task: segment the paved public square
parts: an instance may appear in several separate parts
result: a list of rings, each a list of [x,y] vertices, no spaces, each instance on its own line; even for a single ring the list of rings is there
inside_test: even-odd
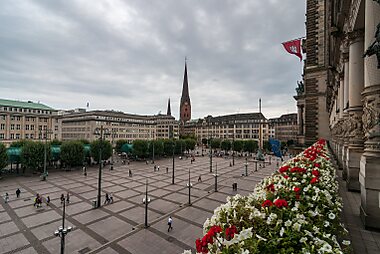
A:
[[[172,184],[172,158],[158,160],[154,162],[161,170],[154,172],[153,165],[142,162],[132,162],[128,165],[116,164],[112,172],[107,165],[103,170],[102,185],[102,202],[106,192],[113,194],[114,203],[105,205],[98,209],[93,209],[92,202],[97,197],[98,171],[97,167],[89,168],[85,177],[81,170],[50,172],[47,181],[41,181],[39,177],[13,177],[0,180],[0,191],[2,195],[7,191],[10,195],[10,200],[7,204],[2,197],[0,200],[0,253],[60,253],[60,238],[53,235],[62,222],[62,206],[59,198],[61,194],[71,193],[70,203],[66,207],[66,226],[72,226],[73,230],[66,236],[65,253],[182,253],[185,248],[195,251],[195,239],[202,236],[202,226],[207,217],[211,217],[215,208],[226,201],[227,196],[238,194],[245,195],[253,191],[255,185],[278,168],[276,158],[269,164],[255,172],[255,162],[249,161],[248,168],[249,176],[242,176],[245,172],[245,158],[235,158],[235,166],[230,167],[231,158],[213,157],[213,173],[210,173],[210,164],[208,156],[200,157],[191,164],[190,159],[175,159],[175,185]],[[144,207],[142,200],[145,195],[145,185],[147,179],[150,201],[148,214],[149,228],[144,228]],[[34,208],[33,200],[37,192],[45,198],[49,195],[52,201],[48,207],[44,201],[41,208]],[[191,192],[191,206],[188,205],[188,172],[190,168],[192,187]],[[167,220],[170,215],[173,219],[173,231],[167,232]],[[213,174],[217,166],[218,176],[218,192],[215,192],[215,179]],[[16,199],[15,190],[21,188],[21,196]],[[232,185],[235,181],[238,185],[237,191],[232,191]],[[132,169],[133,177],[128,177],[128,169]],[[202,182],[197,181],[201,174]]]

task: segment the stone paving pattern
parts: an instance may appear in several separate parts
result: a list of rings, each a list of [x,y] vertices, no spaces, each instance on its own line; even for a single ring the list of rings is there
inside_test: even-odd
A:
[[[277,169],[275,158],[272,163],[254,173],[255,165],[253,161],[249,162],[249,177],[241,176],[245,171],[245,159],[235,158],[235,166],[230,167],[231,158],[213,157],[214,173],[216,165],[218,172],[218,193],[214,189],[215,178],[210,171],[209,157],[198,156],[192,165],[189,159],[175,159],[175,185],[172,184],[172,158],[158,160],[154,163],[160,166],[160,171],[153,172],[153,164],[142,162],[132,162],[128,165],[116,164],[111,172],[108,165],[103,169],[102,180],[102,202],[106,192],[113,194],[114,203],[105,205],[98,209],[92,209],[92,201],[97,197],[98,168],[94,167],[89,169],[86,177],[79,171],[68,171],[50,172],[47,181],[40,181],[39,177],[16,177],[6,178],[0,181],[0,194],[10,193],[10,200],[7,204],[2,197],[0,200],[0,253],[60,253],[60,239],[53,234],[62,223],[62,205],[59,198],[61,194],[71,193],[70,203],[66,207],[66,226],[70,225],[74,229],[66,236],[65,253],[182,253],[185,248],[195,251],[195,239],[202,236],[202,227],[205,220],[213,214],[213,210],[221,204],[226,202],[227,197],[238,193],[244,195],[252,192],[256,184]],[[145,185],[147,178],[150,199],[148,216],[149,227],[144,229],[144,206],[141,199],[145,196]],[[34,208],[33,203],[34,196],[38,193],[45,198],[49,195],[52,201],[48,207],[44,201],[42,208]],[[188,172],[190,168],[193,187],[191,191],[191,206],[188,205]],[[170,214],[173,219],[173,231],[167,232],[167,219]],[[22,195],[17,199],[14,192],[19,187]],[[233,182],[238,183],[238,191],[232,191]],[[128,177],[128,169],[132,170],[134,176]],[[203,182],[197,182],[200,174]],[[166,174],[166,166],[170,171]]]
[[[255,165],[253,161],[249,162],[249,177],[241,176],[245,171],[243,158],[236,158],[234,167],[230,167],[231,159],[213,157],[214,171],[216,163],[218,170],[218,192],[214,191],[214,176],[209,171],[209,157],[197,157],[192,165],[189,159],[175,160],[175,185],[171,184],[172,158],[157,160],[155,165],[160,165],[160,171],[154,173],[153,165],[142,162],[133,162],[129,165],[115,165],[114,170],[110,172],[109,167],[104,167],[102,181],[102,201],[106,192],[113,192],[114,204],[102,205],[100,209],[92,209],[92,200],[96,199],[98,170],[96,167],[88,169],[88,175],[84,177],[81,171],[50,172],[48,180],[43,182],[37,177],[19,177],[7,178],[0,181],[0,194],[10,193],[10,200],[7,204],[0,197],[0,253],[60,253],[60,239],[52,234],[62,223],[62,207],[59,198],[62,193],[70,192],[71,198],[66,210],[66,225],[73,226],[73,231],[66,236],[65,253],[181,253],[185,249],[191,249],[194,253],[195,239],[202,236],[202,226],[205,220],[213,214],[213,210],[221,204],[226,202],[227,197],[238,193],[244,195],[253,191],[255,185],[278,168],[276,159],[264,168],[258,167],[258,171],[254,173]],[[380,233],[364,229],[360,221],[359,213],[360,193],[346,192],[345,185],[338,170],[338,178],[340,185],[340,193],[344,201],[344,210],[343,217],[349,229],[355,253],[380,253]],[[144,229],[144,206],[141,201],[145,194],[145,184],[147,178],[149,182],[149,195],[151,199],[148,215],[149,227]],[[33,206],[33,199],[36,193],[42,194],[45,199],[48,194],[52,200],[49,207],[45,203],[38,209]],[[187,186],[189,168],[191,172],[191,181],[193,185],[191,192],[192,206],[188,205],[188,190]],[[170,214],[173,218],[173,231],[167,232],[167,219]],[[14,192],[18,188],[22,189],[21,197],[17,199]],[[238,190],[233,192],[232,187],[233,182],[238,183]],[[132,170],[134,176],[128,177],[128,169]],[[198,175],[202,175],[202,182],[197,183]],[[170,168],[167,174],[165,168]]]

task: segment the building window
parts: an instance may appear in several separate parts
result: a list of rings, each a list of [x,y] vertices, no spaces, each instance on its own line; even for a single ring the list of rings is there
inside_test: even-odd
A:
[[[25,130],[29,130],[29,125],[25,125]]]
[[[5,130],[5,124],[1,124],[0,126],[0,130]]]
[[[29,139],[29,134],[25,134],[25,139]]]
[[[35,129],[35,125],[30,125],[30,129],[33,130]]]
[[[17,140],[20,139],[20,134],[16,134],[16,138]]]
[[[14,130],[15,126],[14,124],[11,124],[10,129],[13,130]]]
[[[16,127],[17,130],[20,130],[21,129],[21,125],[19,124],[17,124]]]
[[[34,134],[30,134],[30,139],[34,139]]]
[[[0,140],[3,140],[5,137],[4,133],[0,133]]]
[[[10,135],[10,139],[14,139],[15,137],[14,138],[14,133],[13,133],[11,134]]]

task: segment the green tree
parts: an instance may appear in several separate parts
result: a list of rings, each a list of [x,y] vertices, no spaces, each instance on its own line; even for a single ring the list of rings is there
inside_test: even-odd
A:
[[[5,145],[2,143],[0,143],[0,172],[1,174],[1,170],[7,166],[8,164],[8,157]]]
[[[269,141],[265,140],[263,142],[263,149],[267,151],[271,151],[271,143],[270,145]]]
[[[180,139],[179,140],[175,140],[175,154],[179,154],[184,153],[182,152],[186,150],[186,142],[184,140]]]
[[[220,146],[222,150],[227,151],[229,151],[231,148],[231,141],[229,140],[222,140],[221,142],[221,146]]]
[[[134,140],[133,143],[133,155],[138,157],[141,158],[145,158],[150,155],[148,150],[149,149],[148,145],[148,141],[144,140]]]
[[[153,143],[154,145],[154,151],[155,157],[159,157],[163,155],[164,151],[164,143],[162,139],[158,139],[160,140],[153,140],[149,142],[149,153],[151,157],[153,154]]]
[[[92,143],[88,140],[86,139],[81,139],[78,141],[85,145],[90,144]]]
[[[43,168],[44,158],[44,144],[41,142],[35,142],[29,141],[24,144],[21,155],[21,162],[25,167],[34,171],[40,170]],[[50,149],[47,149],[47,155],[51,154],[50,153]]]
[[[60,146],[62,143],[62,141],[55,139],[51,141],[50,140],[50,145]]]
[[[162,140],[164,141],[164,154],[167,156],[171,156],[173,151],[173,148],[174,144],[175,144],[173,139],[166,139]]]
[[[217,149],[221,147],[221,140],[219,139],[211,139],[211,145],[212,149]]]
[[[233,143],[233,150],[237,152],[241,152],[243,149],[243,141],[239,140],[234,140]]]
[[[106,160],[110,158],[112,154],[112,147],[109,141],[105,140],[96,140],[91,143],[91,155],[94,160],[99,163],[99,154],[101,148],[101,150],[102,160]]]
[[[19,141],[15,141],[10,144],[10,147],[15,147],[19,148],[24,146],[28,141],[26,140],[17,140]]]
[[[186,148],[187,151],[194,150],[195,148],[196,143],[197,143],[195,139],[191,138],[187,138],[186,140],[185,138]]]
[[[61,161],[70,167],[75,166],[79,166],[83,164],[84,158],[85,156],[83,144],[79,141],[67,141],[69,142],[64,142],[61,146],[61,153],[60,158],[61,156]]]
[[[244,146],[243,150],[246,152],[252,153],[256,151],[258,148],[258,142],[254,140],[248,140],[244,141]]]
[[[121,153],[121,149],[124,144],[127,143],[128,143],[128,141],[123,139],[122,140],[118,140],[116,141],[115,150],[116,152]]]

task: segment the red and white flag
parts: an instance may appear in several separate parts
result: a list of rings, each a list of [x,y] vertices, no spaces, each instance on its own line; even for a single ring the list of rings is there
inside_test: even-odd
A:
[[[287,52],[291,54],[293,54],[299,57],[300,59],[300,61],[302,61],[301,44],[301,38],[295,40],[284,42],[282,44]]]

